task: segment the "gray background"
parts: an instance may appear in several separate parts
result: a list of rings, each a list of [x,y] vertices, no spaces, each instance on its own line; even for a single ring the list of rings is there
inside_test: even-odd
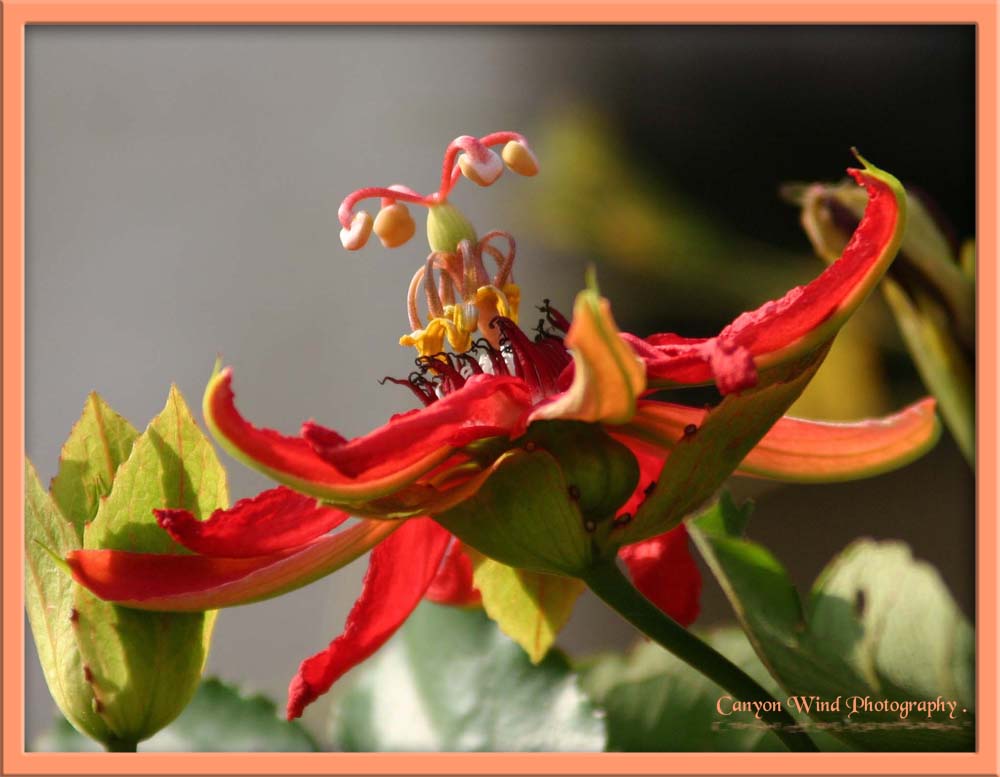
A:
[[[173,381],[196,408],[217,352],[235,367],[239,406],[257,423],[291,432],[308,416],[351,436],[366,432],[412,404],[407,391],[375,383],[382,375],[406,375],[412,357],[395,343],[407,325],[402,301],[409,278],[423,254],[419,213],[417,241],[391,252],[374,245],[355,255],[340,250],[335,210],[345,193],[364,185],[404,182],[424,191],[436,185],[443,146],[457,134],[516,128],[531,138],[548,115],[584,98],[613,118],[615,89],[644,93],[661,114],[682,111],[705,57],[718,60],[720,49],[699,50],[690,37],[673,46],[669,30],[633,37],[628,30],[396,28],[38,28],[27,32],[26,449],[45,481],[55,473],[60,447],[90,391],[95,389],[140,429],[159,410]],[[791,564],[797,581],[808,582],[835,551],[860,534],[903,538],[941,569],[967,612],[973,604],[972,480],[947,439],[931,457],[896,475],[838,487],[755,488],[761,498],[755,535]],[[340,629],[365,567],[362,562],[279,600],[225,611],[219,619],[208,671],[284,701],[285,690],[301,659],[322,648]],[[519,239],[518,277],[527,306],[546,296],[566,311],[582,278],[584,259],[546,248],[532,211],[532,181],[509,175],[487,192],[462,182],[456,200],[481,230],[504,226]],[[628,643],[633,634],[589,597],[583,601],[561,642],[574,652]],[[50,721],[53,709],[28,635],[28,741]],[[668,81],[615,83],[614,61],[637,56],[667,58],[677,75]],[[234,500],[272,485],[224,455]],[[705,624],[730,617],[719,592],[706,583]],[[824,174],[835,175],[853,138],[837,138]],[[752,107],[734,107],[727,124],[735,130],[752,114]],[[617,303],[616,315],[626,329],[632,320],[628,305]],[[321,701],[306,719],[317,730],[325,712]],[[856,511],[859,504],[873,505],[877,521]],[[602,68],[602,90],[591,79],[595,61]],[[766,183],[771,190],[783,178],[776,172]],[[793,212],[781,214],[797,230]]]

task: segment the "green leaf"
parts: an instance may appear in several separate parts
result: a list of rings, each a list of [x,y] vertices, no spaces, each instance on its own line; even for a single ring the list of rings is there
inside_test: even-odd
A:
[[[112,410],[95,391],[88,396],[80,417],[62,448],[58,473],[52,481],[50,489],[53,499],[67,519],[73,523],[82,543],[84,527],[97,515],[100,498],[109,494],[118,467],[128,456],[138,432],[127,420]]]
[[[245,696],[232,686],[212,677],[202,682],[190,704],[177,719],[143,744],[140,749],[145,752],[308,752],[319,750],[315,741],[298,722],[290,722],[279,718],[275,703],[261,695]],[[59,719],[52,728],[33,743],[33,750],[45,752],[72,752],[95,751],[100,749],[95,743],[80,734],[63,719]]]
[[[212,511],[228,504],[226,476],[210,442],[197,426],[179,390],[172,386],[163,411],[153,420],[134,444],[128,460],[120,467],[109,495],[99,508],[96,517],[85,532],[84,547],[88,549],[110,549],[157,553],[177,553],[186,551],[157,526],[152,511],[157,508],[180,508],[188,510],[200,519],[207,518]]]
[[[571,615],[575,602],[586,586],[578,579],[516,569],[479,555],[474,555],[474,585],[481,592],[485,611],[504,633],[524,649],[532,663],[536,664],[542,660]]]
[[[562,655],[552,651],[538,666],[532,666],[520,647],[508,640],[482,611],[458,609],[423,603],[391,642],[358,670],[354,681],[336,702],[331,728],[334,743],[346,751],[600,751],[605,745],[605,723],[579,687],[578,678]]]
[[[817,580],[804,610],[785,569],[765,548],[721,529],[728,521],[717,513],[735,510],[731,500],[724,499],[688,526],[690,534],[730,601],[759,656],[790,696],[809,698],[815,696],[838,706],[825,710],[811,709],[810,716],[830,726],[827,730],[844,741],[865,750],[925,751],[970,750],[974,744],[974,634],[935,570],[925,563],[914,560],[908,548],[900,542],[857,541],[831,562]],[[926,712],[914,712],[903,720],[897,712],[860,709],[851,715],[851,697],[896,701],[936,700],[938,696],[955,704],[953,719],[946,710],[928,718]]]
[[[113,736],[107,725],[93,709],[94,696],[87,681],[74,632],[80,625],[74,614],[73,603],[75,584],[50,554],[50,549],[60,557],[79,547],[79,540],[74,527],[61,513],[41,483],[32,464],[27,460],[25,470],[25,594],[28,617],[42,669],[51,694],[62,713],[90,736],[105,742]]]
[[[737,751],[786,751],[785,747],[774,734],[762,727],[744,725],[748,721],[733,721],[717,713],[717,702],[726,692],[686,664],[652,642],[641,642],[629,655],[607,654],[590,660],[582,677],[582,685],[591,698],[607,712],[608,750],[630,752]],[[758,681],[773,695],[778,688],[757,658],[751,646],[740,629],[726,627],[706,635],[706,641]]]
[[[206,659],[215,612],[174,614],[144,612],[108,604],[77,585],[74,599],[79,618],[78,640],[81,656],[87,666],[102,717],[119,738],[129,742],[147,738],[175,718],[194,694]],[[84,547],[149,552],[185,552],[156,523],[153,508],[175,507],[188,509],[201,519],[228,503],[225,473],[211,446],[194,421],[179,391],[173,386],[164,409],[135,442],[127,460],[119,468],[108,497],[101,502],[96,518],[85,528]]]

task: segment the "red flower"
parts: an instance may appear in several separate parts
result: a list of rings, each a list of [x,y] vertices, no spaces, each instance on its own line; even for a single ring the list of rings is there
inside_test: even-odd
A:
[[[344,246],[359,249],[373,229],[387,245],[400,245],[415,231],[403,201],[428,205],[432,254],[415,275],[406,301],[413,331],[402,340],[420,351],[420,369],[402,381],[424,405],[353,441],[309,420],[296,437],[254,427],[236,411],[230,368],[215,372],[204,394],[204,416],[214,435],[232,455],[284,485],[200,522],[184,511],[159,511],[159,523],[194,556],[80,550],[67,559],[77,580],[105,599],[148,610],[200,610],[256,601],[314,581],[374,547],[362,592],[341,634],[322,652],[304,662],[290,689],[288,713],[291,718],[385,642],[425,595],[439,602],[472,606],[481,600],[463,543],[508,565],[574,577],[598,553],[618,553],[640,591],[685,625],[697,616],[701,580],[690,554],[682,519],[706,501],[732,472],[808,483],[862,477],[902,465],[928,449],[938,434],[933,401],[928,398],[887,419],[851,424],[828,424],[781,417],[816,371],[838,329],[876,284],[895,254],[902,231],[905,197],[896,179],[870,165],[849,172],[869,191],[869,207],[844,255],[811,283],[736,319],[713,339],[659,335],[644,339],[618,332],[606,301],[592,288],[578,295],[571,324],[546,303],[537,338],[531,339],[516,325],[520,292],[511,279],[515,241],[495,231],[480,239],[447,198],[460,173],[488,186],[504,168],[489,146],[505,142],[504,159],[514,171],[533,175],[538,165],[523,138],[511,132],[478,139],[463,136],[448,146],[440,191],[426,197],[403,187],[364,189],[345,200],[340,213]],[[514,508],[481,500],[524,461],[545,481],[555,508],[534,521],[567,514],[569,523],[538,526],[528,539],[507,530],[507,520],[531,513],[534,493],[513,493]],[[642,398],[650,390],[715,382],[724,399],[710,410]],[[363,196],[383,199],[377,219],[352,209]],[[426,295],[429,321],[421,322],[416,301],[421,289]],[[350,514],[363,520],[331,534]],[[497,262],[496,274],[487,274],[484,256]],[[566,429],[584,436],[558,443]],[[598,452],[580,451],[595,439]],[[442,353],[446,338],[454,352]]]

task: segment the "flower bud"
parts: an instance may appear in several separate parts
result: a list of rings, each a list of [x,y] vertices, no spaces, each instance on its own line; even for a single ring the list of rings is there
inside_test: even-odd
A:
[[[487,149],[482,160],[475,160],[468,152],[459,157],[458,163],[463,175],[480,186],[486,187],[494,183],[501,175],[503,171],[503,162],[494,151]]]
[[[536,175],[539,170],[538,160],[532,151],[526,144],[516,140],[507,142],[502,152],[502,157],[508,168],[519,175],[530,177]]]
[[[349,228],[342,228],[340,232],[340,237],[343,247],[348,250],[353,251],[360,249],[367,243],[373,228],[373,220],[370,214],[365,211],[361,211],[354,215]]]
[[[155,523],[153,508],[184,507],[203,517],[227,503],[225,474],[210,444],[198,428],[178,391],[172,390],[165,409],[142,435],[93,393],[62,451],[60,469],[47,492],[29,462],[26,473],[25,502],[26,604],[39,659],[53,698],[70,723],[111,750],[130,750],[173,720],[193,697],[205,665],[215,612],[167,613],[132,610],[103,601],[72,580],[63,558],[80,549],[116,549],[160,553],[185,552]]]
[[[428,242],[432,251],[439,251],[447,253],[455,253],[458,245],[462,240],[468,240],[471,244],[475,245],[477,241],[477,236],[473,226],[457,208],[448,203],[428,207],[427,232]]]

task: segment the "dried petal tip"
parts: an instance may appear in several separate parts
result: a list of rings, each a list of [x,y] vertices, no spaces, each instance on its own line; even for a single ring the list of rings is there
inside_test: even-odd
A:
[[[396,202],[382,208],[374,219],[373,228],[385,248],[393,248],[403,245],[414,235],[416,227],[415,223],[407,207],[401,203]]]
[[[459,166],[463,175],[477,184],[484,187],[492,185],[503,173],[503,162],[495,152],[486,148],[481,159],[476,160],[468,153],[462,154],[458,161]]]
[[[531,149],[525,143],[515,140],[511,140],[503,147],[502,157],[508,168],[519,175],[530,177],[536,175],[540,169],[537,158]]]
[[[340,232],[340,238],[344,248],[351,251],[359,250],[367,243],[373,228],[373,220],[370,214],[365,211],[359,211],[353,218],[349,227],[342,228]]]

